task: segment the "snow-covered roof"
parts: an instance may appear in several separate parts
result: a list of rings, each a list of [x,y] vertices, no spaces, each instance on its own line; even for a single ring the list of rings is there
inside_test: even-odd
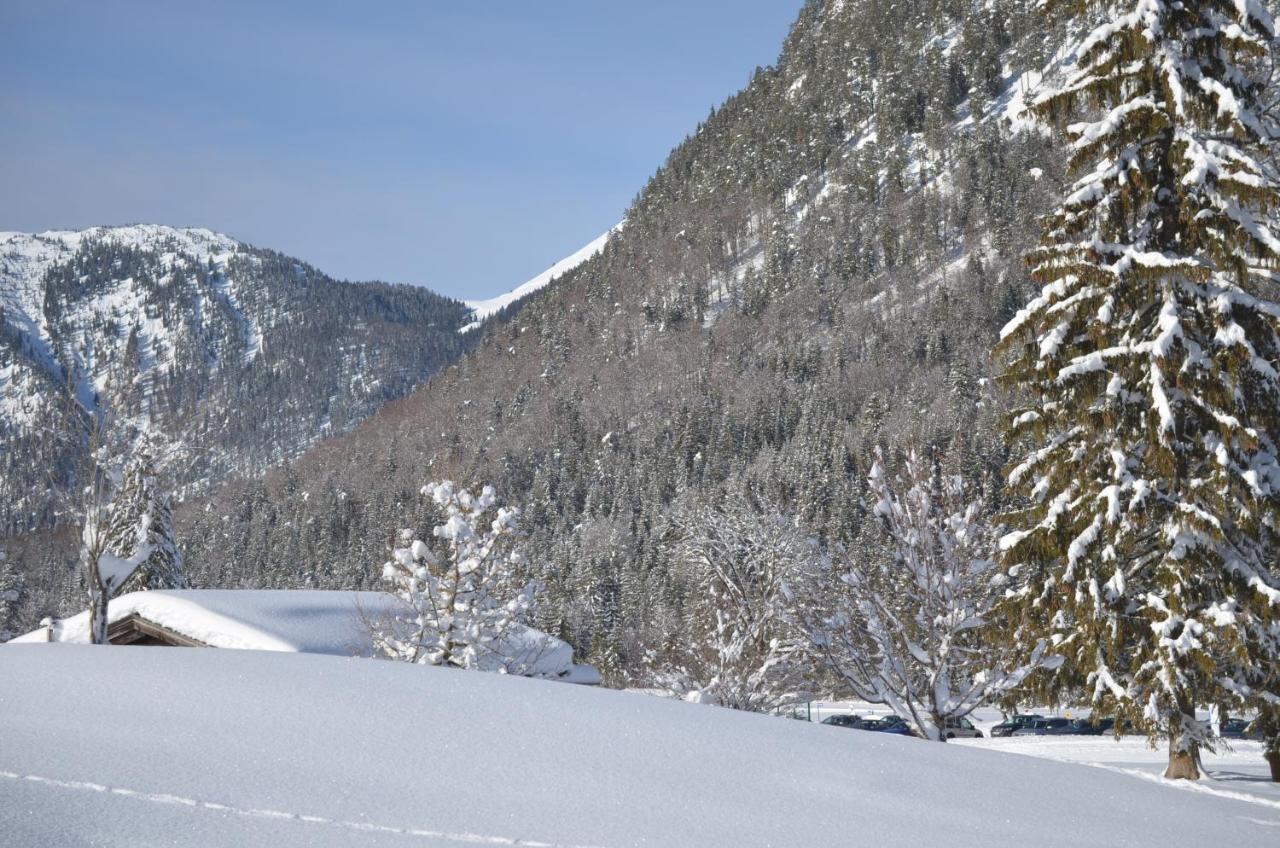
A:
[[[130,593],[111,600],[109,607],[109,623],[114,624],[135,615],[154,625],[210,647],[235,649],[369,657],[374,655],[371,626],[406,612],[400,600],[388,593],[310,590],[166,590]],[[533,628],[519,627],[510,634],[505,656],[532,675],[591,685],[601,682],[594,668],[573,664],[571,645]],[[89,616],[87,611],[58,622],[57,642],[88,643],[89,639]],[[50,641],[47,626],[11,640],[17,643]],[[489,670],[498,670],[503,661],[495,657]]]

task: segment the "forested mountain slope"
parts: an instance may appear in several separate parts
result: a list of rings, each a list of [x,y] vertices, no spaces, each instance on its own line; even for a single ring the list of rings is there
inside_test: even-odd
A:
[[[855,555],[867,547],[864,474],[877,445],[896,450],[911,442],[941,447],[948,464],[982,483],[994,506],[1003,454],[994,426],[999,410],[986,381],[995,334],[1031,290],[1020,255],[1035,239],[1035,218],[1053,199],[1062,171],[1059,151],[1020,118],[1020,106],[1053,58],[1044,56],[1046,25],[1027,1],[817,0],[806,4],[775,67],[762,69],[675,150],[637,199],[603,251],[537,296],[510,322],[490,329],[476,351],[343,439],[327,442],[270,479],[232,486],[182,518],[191,574],[201,585],[372,586],[396,528],[426,528],[418,487],[441,476],[488,482],[524,509],[535,567],[547,584],[542,624],[568,638],[606,669],[623,673],[683,638],[688,580],[671,556],[673,521],[699,503],[759,503],[795,516],[828,546]]]
[[[430,529],[418,489],[430,479],[448,477],[490,483],[524,510],[532,565],[545,582],[542,626],[563,635],[609,673],[624,674],[687,638],[689,577],[674,558],[675,523],[699,504],[759,505],[792,515],[839,555],[868,555],[871,524],[865,518],[865,473],[876,446],[896,450],[912,441],[942,447],[948,464],[982,483],[994,507],[1002,449],[994,431],[999,409],[986,381],[995,334],[1032,290],[1020,256],[1035,238],[1035,218],[1052,200],[1061,175],[1060,151],[1020,119],[1020,105],[1055,58],[1043,55],[1047,26],[1028,0],[813,0],[804,7],[775,67],[761,69],[674,151],[637,198],[603,251],[533,297],[509,322],[485,329],[475,351],[343,438],[329,441],[266,478],[233,484],[178,515],[191,578],[200,586],[374,587],[397,528]]]
[[[38,234],[0,233],[0,492],[0,537],[61,524],[60,495],[76,485],[93,415],[105,421],[108,440],[120,447],[144,430],[158,436],[164,465],[181,493],[200,492],[234,474],[253,475],[299,454],[321,437],[345,432],[386,401],[401,396],[466,348],[456,331],[468,314],[464,305],[415,287],[338,282],[297,260],[206,230],[134,226]]]

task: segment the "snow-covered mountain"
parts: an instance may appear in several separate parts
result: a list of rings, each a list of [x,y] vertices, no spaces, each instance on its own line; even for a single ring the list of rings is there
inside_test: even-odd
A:
[[[229,576],[259,585],[364,588],[389,533],[413,523],[417,489],[438,476],[490,484],[523,507],[530,560],[543,568],[547,622],[601,668],[624,679],[652,660],[652,647],[693,644],[686,601],[694,592],[672,539],[693,506],[760,502],[806,526],[823,543],[848,549],[878,544],[879,527],[867,520],[865,471],[879,451],[913,444],[940,448],[951,470],[975,482],[1001,479],[1000,406],[990,389],[991,347],[1003,325],[1034,290],[1021,256],[1036,242],[1035,221],[1062,182],[1063,155],[1058,143],[1030,129],[1022,113],[1045,75],[1053,77],[1062,33],[1049,32],[1033,1],[813,0],[805,3],[775,65],[761,69],[671,153],[623,215],[627,224],[599,251],[523,304],[519,319],[480,334],[473,352],[394,408],[294,465],[291,477],[227,488],[178,518],[193,570],[206,583]],[[290,574],[298,548],[323,552],[324,571]],[[996,509],[1000,492],[981,482]]]
[[[75,482],[91,414],[98,416],[115,442],[126,442],[145,429],[161,436],[170,468],[188,491],[237,473],[253,473],[302,452],[319,438],[347,430],[387,400],[399,397],[465,348],[456,331],[468,314],[464,305],[415,287],[337,282],[302,262],[208,230],[138,225],[31,234],[0,232],[0,487],[10,496],[0,500],[0,531],[16,532],[57,523],[57,492]]]
[[[598,255],[605,247],[612,235],[622,229],[623,224],[619,224],[569,256],[555,263],[548,269],[506,293],[486,300],[466,301],[466,305],[471,311],[472,321],[461,328],[461,332],[468,332],[478,328],[488,319],[542,289],[560,277]]]
[[[95,395],[105,389],[106,373],[95,366],[119,353],[120,333],[90,342],[85,333],[95,318],[126,323],[125,335],[134,334],[148,361],[139,364],[142,371],[173,364],[170,328],[164,321],[145,313],[148,283],[130,276],[90,282],[87,274],[82,277],[88,296],[57,304],[50,302],[46,279],[49,271],[72,260],[86,244],[97,243],[123,249],[140,249],[159,253],[159,268],[176,274],[196,266],[223,265],[239,246],[232,238],[207,230],[139,225],[115,228],[96,228],[80,231],[52,231],[39,234],[0,232],[0,308],[4,309],[7,333],[16,335],[27,356],[25,362],[16,359],[0,373],[0,419],[17,426],[33,425],[49,400],[48,395],[34,390],[31,369],[38,369],[42,378],[64,381],[73,376],[75,397],[87,408],[96,408]],[[226,304],[244,321],[244,327],[260,353],[261,333],[238,309],[231,281],[224,280],[220,290]],[[78,327],[78,344],[67,347],[64,329]]]

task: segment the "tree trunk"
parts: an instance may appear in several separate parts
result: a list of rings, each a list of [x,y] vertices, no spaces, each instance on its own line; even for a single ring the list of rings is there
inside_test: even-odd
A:
[[[932,739],[939,742],[946,742],[945,719],[936,712],[930,712],[928,720],[937,736],[931,736],[926,732],[924,737],[926,739]],[[929,728],[921,726],[922,731],[927,731]]]
[[[1196,780],[1200,779],[1198,746],[1193,742],[1182,742],[1183,731],[1171,729],[1169,741],[1169,757],[1168,764],[1164,777],[1168,779],[1181,779]]]
[[[108,598],[106,593],[99,588],[92,592],[90,611],[90,641],[94,644],[108,644]]]
[[[1280,783],[1280,746],[1267,751],[1264,755],[1270,766],[1271,777],[1274,782]]]
[[[108,613],[109,595],[102,583],[96,561],[89,568],[90,600],[90,641],[94,644],[108,644]]]

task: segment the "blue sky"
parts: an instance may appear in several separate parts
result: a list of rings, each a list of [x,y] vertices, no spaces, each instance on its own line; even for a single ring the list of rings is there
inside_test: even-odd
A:
[[[485,297],[510,289],[611,227],[670,150],[717,104],[744,85],[755,67],[772,63],[803,0],[427,0],[412,2],[149,2],[0,0],[0,230],[37,230],[138,222],[207,226],[300,257],[339,277],[418,283],[458,297]]]

